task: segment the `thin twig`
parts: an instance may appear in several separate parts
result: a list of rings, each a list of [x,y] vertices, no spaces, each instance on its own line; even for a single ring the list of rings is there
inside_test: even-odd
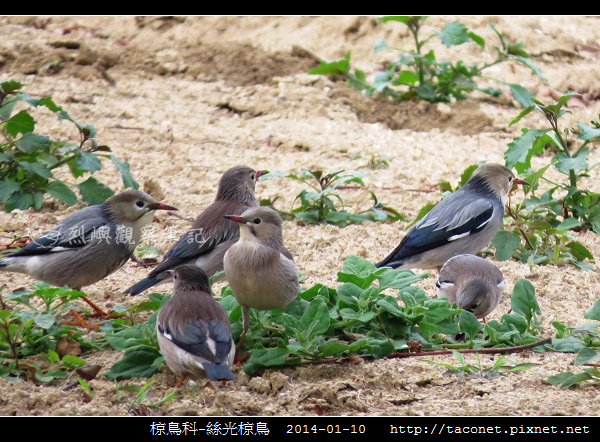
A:
[[[519,346],[500,348],[487,348],[473,349],[451,350],[442,350],[425,352],[409,353],[396,352],[385,357],[389,359],[398,358],[418,357],[440,355],[449,355],[454,353],[452,352],[465,353],[500,354],[514,353],[551,343],[552,338],[546,338],[539,341],[529,344]],[[340,364],[353,363],[350,356],[344,357],[302,361],[297,363],[280,365],[280,367],[290,367],[307,365],[336,364]],[[369,355],[350,355],[358,358],[371,360],[376,358]],[[273,368],[276,366],[269,366],[263,368]]]
[[[399,358],[414,357],[438,355],[443,355],[452,354],[453,352],[464,353],[500,354],[509,353],[514,353],[539,346],[551,343],[552,338],[546,338],[539,341],[529,344],[519,346],[499,348],[482,348],[474,349],[476,348],[457,350],[443,350],[426,352],[410,353],[393,353],[387,356],[389,358]]]

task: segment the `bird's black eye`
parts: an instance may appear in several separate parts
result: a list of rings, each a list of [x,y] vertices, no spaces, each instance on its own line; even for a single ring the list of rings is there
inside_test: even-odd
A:
[[[255,178],[255,174],[251,174],[251,178],[254,182]]]
[[[137,207],[141,208],[144,207],[144,202],[140,200],[137,200],[139,201],[135,201],[137,202],[135,203]]]
[[[472,310],[476,309],[478,306],[477,304],[473,304],[469,309]]]
[[[259,224],[260,224],[262,220],[259,218],[255,218],[253,221],[253,223],[258,225]]]

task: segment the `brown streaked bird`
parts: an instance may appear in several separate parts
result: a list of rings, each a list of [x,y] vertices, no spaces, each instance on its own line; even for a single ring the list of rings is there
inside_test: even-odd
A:
[[[150,272],[147,277],[127,289],[124,293],[136,295],[158,284],[170,281],[171,277],[167,270],[172,270],[181,264],[194,264],[202,268],[210,279],[215,273],[223,270],[223,259],[224,255],[231,245],[236,242],[239,237],[239,225],[223,217],[229,214],[240,214],[247,209],[259,205],[255,195],[255,188],[257,180],[268,171],[258,171],[246,166],[235,166],[224,173],[219,181],[216,199],[196,219],[189,230],[183,234],[165,255],[161,263]]]
[[[297,296],[299,289],[297,268],[291,253],[284,246],[282,230],[282,220],[279,214],[271,207],[259,206],[247,210],[240,215],[228,215],[227,218],[240,224],[240,238],[226,253],[224,259],[225,274],[234,295],[242,309],[243,333],[237,348],[240,348],[250,324],[250,308],[265,310],[279,309],[284,310]]]
[[[458,308],[469,311],[479,318],[484,320],[500,303],[506,286],[502,273],[496,266],[486,259],[470,254],[461,254],[453,257],[446,261],[441,270],[436,284],[438,298],[447,297],[450,304],[456,303]]]
[[[200,267],[193,265],[182,265],[173,270],[168,270],[172,275],[174,281],[173,294],[170,300],[161,307],[157,321],[157,335],[160,348],[168,366],[180,379],[175,387],[179,387],[187,377],[197,380],[206,377],[213,381],[233,380],[235,376],[230,368],[235,354],[235,346],[231,333],[231,325],[226,311],[213,297],[208,276]]]
[[[380,267],[405,268],[419,268],[424,269],[439,268],[451,257],[460,254],[475,254],[488,246],[502,225],[506,201],[509,193],[515,184],[529,185],[526,181],[516,177],[507,167],[493,163],[479,165],[465,185],[442,200],[427,213],[406,235],[393,252],[375,266]]]

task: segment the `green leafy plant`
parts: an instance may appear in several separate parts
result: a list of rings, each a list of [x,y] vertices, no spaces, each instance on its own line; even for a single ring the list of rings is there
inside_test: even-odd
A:
[[[47,363],[47,367],[42,367],[40,364],[34,363],[32,368],[28,369],[32,371],[36,381],[44,383],[48,383],[58,379],[67,379],[69,376],[68,372],[72,371],[79,367],[84,366],[85,362],[79,357],[72,355],[65,355],[61,358],[58,353],[52,350],[48,350],[47,356],[45,358]]]
[[[264,175],[263,178],[280,177],[291,178],[309,186],[310,190],[304,189],[294,200],[293,205],[299,202],[298,206],[292,209],[288,215],[296,219],[312,224],[332,224],[342,227],[352,223],[361,223],[365,221],[403,220],[402,216],[392,208],[379,201],[377,197],[364,183],[363,178],[371,175],[363,172],[352,172],[341,170],[328,173],[322,170],[309,170],[303,169],[300,174],[286,174],[277,171]],[[360,212],[352,213],[346,210],[347,206],[340,195],[340,190],[352,183],[357,184],[360,188],[368,191],[373,202],[372,206]]]
[[[367,358],[402,356],[423,351],[446,350],[488,351],[492,348],[503,349],[514,346],[533,345],[537,344],[540,325],[537,316],[540,312],[531,283],[523,278],[516,282],[511,298],[512,313],[502,315],[500,320],[492,320],[483,324],[471,313],[449,304],[447,299],[430,299],[423,289],[412,285],[427,277],[426,273],[419,275],[405,269],[376,268],[371,262],[350,254],[338,275],[339,287],[333,288],[318,284],[303,291],[285,310],[262,311],[251,309],[251,325],[246,334],[242,351],[247,353],[248,358],[244,368],[245,372],[252,375],[265,367],[314,363],[330,363],[340,358],[353,356]],[[153,312],[146,323],[132,325],[122,318],[110,320],[102,330],[106,331],[105,340],[116,350],[124,352],[122,359],[113,365],[106,376],[115,380],[153,376],[164,363],[156,338],[156,318],[158,310],[171,296],[152,293],[144,309]],[[224,286],[217,299],[229,314],[234,340],[238,341],[242,333],[241,309],[229,287]]]
[[[559,118],[569,111],[564,108],[570,98],[578,94],[566,93],[553,104],[546,105],[535,99],[510,124],[515,124],[531,112],[541,113],[550,125],[547,129],[522,129],[523,134],[513,140],[505,154],[506,165],[525,177],[531,185],[528,190],[529,196],[508,213],[513,220],[496,238],[493,244],[497,249],[497,258],[502,260],[512,256],[530,264],[551,263],[570,263],[582,269],[591,270],[589,262],[593,261],[593,256],[586,247],[570,235],[568,231],[590,229],[599,235],[600,231],[600,194],[583,187],[582,181],[590,176],[589,172],[600,163],[589,165],[590,145],[600,141],[600,123],[592,121],[593,127],[578,123],[578,128],[560,129]],[[531,164],[532,157],[547,151],[552,155],[550,163],[535,172]],[[546,173],[552,166],[563,179],[558,181],[547,178]],[[535,195],[542,181],[550,186],[540,195]]]
[[[80,346],[88,349],[99,348],[92,342],[88,341],[76,327],[59,323],[59,317],[67,311],[80,309],[69,302],[84,296],[83,293],[63,287],[52,287],[45,283],[39,282],[32,286],[34,290],[26,290],[17,292],[7,297],[6,301],[12,301],[17,305],[9,308],[4,299],[0,299],[0,360],[10,360],[9,365],[0,367],[0,376],[7,377],[20,375],[27,365],[20,362],[28,356],[49,353],[50,362],[56,362],[53,357],[57,349],[57,344],[61,338],[65,336],[78,342]],[[44,371],[39,367],[34,367],[36,376],[42,376],[37,380],[44,381],[48,375],[40,375]],[[66,354],[63,358],[67,357],[62,364],[67,364],[70,358]]]
[[[486,55],[490,53],[484,38],[468,30],[466,26],[457,21],[449,23],[440,30],[425,37],[421,35],[427,16],[386,16],[378,19],[384,23],[394,21],[406,25],[414,41],[415,46],[413,50],[406,50],[390,46],[382,39],[375,41],[375,51],[392,50],[399,52],[400,56],[395,60],[391,61],[384,70],[377,73],[373,84],[370,84],[364,71],[350,68],[350,51],[343,60],[331,62],[322,61],[320,66],[310,71],[309,74],[342,75],[350,85],[371,97],[375,92],[401,100],[421,99],[430,102],[449,102],[453,99],[460,100],[465,99],[470,92],[477,91],[494,96],[501,95],[501,90],[492,87],[480,88],[475,80],[482,78],[490,78],[484,75],[485,70],[500,63],[511,61],[524,65],[544,80],[542,73],[531,61],[531,55],[525,51],[522,44],[509,44],[504,36],[490,24],[500,40],[500,46],[492,46],[497,55],[495,59],[478,64],[467,64],[460,60],[456,62],[438,60],[433,49],[425,50],[425,44],[434,37],[439,38],[446,47],[458,46],[466,43],[475,43]],[[517,84],[508,84],[514,98],[520,103],[527,106],[530,95],[525,88]],[[502,80],[494,80],[504,84]]]
[[[156,377],[152,377],[150,380],[140,387],[133,385],[120,386],[115,382],[115,392],[119,403],[129,404],[127,412],[129,413],[146,415],[146,409],[159,410],[162,405],[178,397],[175,391],[173,391],[161,399],[157,400],[153,400],[150,396],[151,386],[156,381]],[[135,396],[131,397],[128,393],[133,392]]]
[[[298,298],[290,304],[284,313],[276,310],[269,312],[251,310],[252,324],[245,337],[244,345],[248,350],[249,358],[244,370],[249,374],[254,374],[263,367],[309,363],[324,363],[349,355],[372,358],[391,357],[391,354],[440,349],[470,349],[515,346],[534,343],[539,340],[538,306],[530,283],[525,280],[516,285],[511,299],[515,312],[503,315],[500,321],[492,320],[482,325],[473,314],[449,305],[447,299],[430,299],[421,288],[411,285],[428,275],[415,275],[411,270],[377,269],[372,263],[351,254],[338,274],[339,286],[335,289],[318,284],[300,293]],[[243,332],[240,320],[241,310],[229,288],[223,288],[221,303],[229,313],[235,340]]]
[[[581,366],[592,363],[600,358],[600,314],[600,299],[598,299],[594,305],[584,316],[586,319],[590,319],[596,322],[574,327],[568,327],[563,324],[556,321],[552,324],[557,331],[556,337],[553,341],[553,346],[556,351],[577,353],[573,364],[576,366]],[[550,376],[547,380],[550,384],[555,385],[562,389],[568,388],[586,381],[591,380],[597,385],[600,385],[600,372],[596,363],[596,366],[583,368],[581,372],[575,373],[569,371]]]
[[[41,208],[45,193],[71,206],[79,202],[76,190],[84,202],[91,204],[100,204],[115,192],[91,176],[84,180],[73,183],[58,178],[54,173],[62,166],[66,166],[75,180],[87,174],[91,175],[102,168],[102,158],[110,159],[121,174],[124,186],[138,189],[139,185],[132,177],[129,164],[106,152],[111,152],[109,147],[98,143],[96,139],[97,131],[92,124],[83,125],[75,120],[61,107],[54,103],[51,97],[35,98],[21,91],[23,84],[13,80],[0,82],[0,134],[5,138],[0,144],[0,204],[7,213],[15,209]],[[27,109],[18,110],[23,105],[45,109],[57,115],[59,120],[70,121],[78,131],[79,142],[57,141],[35,132],[37,122]]]
[[[137,306],[131,307],[132,313],[123,318],[111,320],[100,330],[106,332],[105,339],[113,349],[124,352],[123,356],[118,362],[114,364],[105,376],[115,380],[139,377],[149,377],[154,375],[164,363],[164,358],[161,354],[156,335],[156,322],[159,308],[171,297],[155,293],[149,295],[150,300]],[[153,311],[146,323],[135,324],[131,317],[140,311]]]
[[[528,370],[528,369],[539,364],[529,363],[519,364],[512,360],[508,359],[503,355],[498,357],[490,367],[483,367],[479,353],[475,354],[476,360],[476,364],[467,364],[463,355],[456,351],[452,351],[453,356],[461,365],[454,365],[447,363],[443,363],[425,359],[421,359],[422,361],[447,368],[450,373],[457,374],[460,380],[465,377],[491,379],[513,372]]]

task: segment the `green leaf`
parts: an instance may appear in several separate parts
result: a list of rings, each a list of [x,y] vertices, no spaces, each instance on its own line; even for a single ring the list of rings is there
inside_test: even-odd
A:
[[[33,195],[24,191],[18,190],[13,192],[9,199],[8,198],[7,204],[4,210],[8,212],[12,211],[14,209],[25,210],[31,207],[35,204]]]
[[[119,160],[115,155],[110,155],[111,159],[117,168],[121,173],[123,182],[125,187],[129,188],[138,189],[139,185],[136,180],[132,176],[130,171],[130,167],[129,163]]]
[[[566,230],[570,230],[579,227],[583,225],[583,221],[581,221],[575,218],[571,217],[570,217],[561,222],[556,228],[559,229]]]
[[[569,371],[561,373],[548,377],[547,380],[550,384],[559,386],[559,388],[563,389],[568,388],[580,382],[590,379],[590,375],[584,372],[577,374],[575,374]]]
[[[23,169],[32,174],[38,175],[44,178],[51,178],[53,175],[50,169],[49,169],[40,163],[24,161],[20,161],[18,164]]]
[[[419,81],[419,77],[415,72],[407,70],[403,70],[398,74],[393,82],[394,85],[413,85]]]
[[[24,86],[23,84],[16,80],[5,80],[7,81],[0,82],[0,92],[4,94],[10,94],[20,89]]]
[[[553,160],[554,166],[561,172],[568,175],[571,170],[586,170],[589,168],[587,160],[587,156],[589,153],[589,148],[585,147],[578,152],[577,156],[570,156],[562,152],[558,152]]]
[[[448,47],[455,45],[460,45],[469,41],[470,37],[466,26],[457,21],[453,21],[455,22],[448,23],[440,32],[436,32],[436,35],[441,39],[444,44]]]
[[[473,32],[468,32],[468,34],[472,41],[473,41],[477,44],[483,49],[485,49],[485,39],[477,34],[476,34]]]
[[[484,325],[478,320],[474,314],[465,310],[461,312],[459,318],[459,322],[460,328],[463,332],[468,333],[471,342],[476,335],[476,334],[484,328]]]
[[[531,99],[536,97],[532,94],[525,88],[517,84],[508,84],[509,88],[514,99],[525,108],[529,108],[533,103]]]
[[[300,323],[305,330],[309,330],[311,335],[316,335],[324,333],[329,329],[330,319],[328,308],[324,300],[320,298],[316,298],[311,302],[309,307],[300,319]]]
[[[144,347],[125,352],[123,358],[115,363],[110,370],[105,376],[111,379],[118,380],[136,378],[147,378],[152,376],[159,371],[159,367],[154,366],[154,361],[162,355],[158,349],[147,347]]]
[[[20,133],[24,134],[28,132],[33,132],[35,126],[35,122],[33,118],[26,110],[23,110],[13,116],[5,122],[5,129],[8,134],[14,137]]]
[[[419,17],[411,16],[382,16],[384,17],[380,17],[377,19],[383,23],[386,23],[390,21],[394,21],[399,22],[406,24],[410,21],[413,20]]]
[[[595,303],[594,305],[589,311],[585,313],[584,318],[593,320],[600,321],[600,297]]]
[[[95,205],[103,203],[105,200],[114,194],[112,190],[105,185],[100,183],[95,179],[95,178],[91,177],[83,182],[77,185],[82,198],[84,201],[91,205]]]
[[[342,271],[338,273],[338,281],[343,282],[351,282],[364,289],[371,285],[371,284],[379,275],[386,270],[381,269],[377,269],[373,263],[357,256],[358,255],[349,255],[346,259],[343,265]]]
[[[34,317],[34,321],[37,326],[46,330],[50,329],[56,322],[56,319],[54,315],[50,314],[41,314]]]
[[[581,131],[580,135],[576,138],[583,140],[592,140],[595,138],[599,138],[600,136],[600,128],[591,128],[581,123],[578,123],[578,126]]]
[[[523,135],[514,139],[514,141],[508,144],[509,147],[505,153],[504,156],[506,163],[506,167],[516,169],[518,173],[524,173],[527,169],[531,168],[530,160],[533,155],[543,151],[543,145],[534,144],[540,137],[544,136],[549,129],[543,130],[529,129],[523,129]]]
[[[324,346],[319,349],[321,357],[338,356],[342,355],[342,354],[350,349],[350,346],[335,340],[330,340]]]
[[[267,349],[259,345],[259,346],[254,348],[251,354],[249,361],[254,364],[265,366],[274,366],[281,365],[285,364],[286,358],[290,353],[287,347],[279,346]]]
[[[600,358],[600,351],[593,348],[585,347],[578,352],[573,365],[578,366],[583,365],[591,362],[599,358]]]
[[[429,273],[423,273],[419,275],[415,275],[411,270],[405,269],[392,269],[386,268],[379,276],[379,283],[380,291],[389,288],[401,290],[409,286],[414,283],[429,277]]]
[[[340,75],[349,73],[350,51],[349,51],[343,60],[328,62],[322,60],[320,66],[317,67],[309,71],[308,74],[315,75]]]
[[[101,160],[96,154],[88,152],[82,152],[80,156],[78,157],[76,161],[79,169],[87,171],[91,173],[101,170],[102,166]]]
[[[500,230],[496,235],[493,240],[491,245],[496,248],[495,258],[499,261],[505,261],[509,260],[516,251],[521,244],[521,239],[520,235],[514,232],[508,231]]]
[[[64,202],[69,206],[75,205],[78,201],[76,194],[64,183],[60,181],[56,180],[51,182],[50,182],[46,188],[46,192],[50,194],[51,196]]]
[[[10,198],[12,194],[20,189],[19,183],[6,179],[4,180],[0,180],[0,203],[6,202]]]
[[[511,307],[516,313],[520,314],[526,318],[530,323],[535,313],[540,314],[542,313],[535,297],[535,289],[532,283],[526,279],[520,277],[515,284],[511,300]]]
[[[31,153],[38,151],[48,152],[52,144],[52,141],[49,137],[40,135],[30,132],[23,134],[19,139],[15,141],[15,145],[20,149],[26,152]]]

